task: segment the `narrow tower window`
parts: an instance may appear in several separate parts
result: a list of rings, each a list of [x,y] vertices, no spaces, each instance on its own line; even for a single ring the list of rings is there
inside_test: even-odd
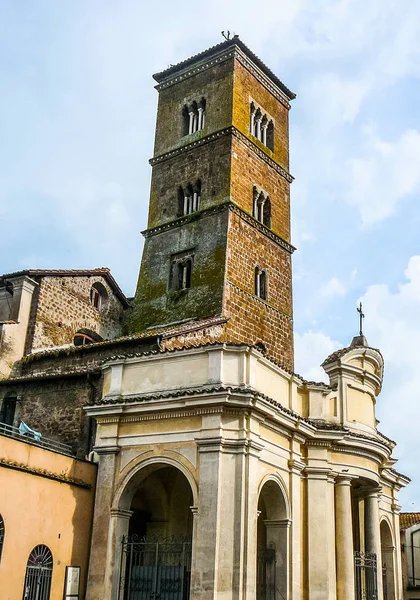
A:
[[[182,136],[193,134],[204,129],[206,117],[206,102],[205,97],[198,101],[194,101],[189,105],[185,105],[182,110]]]
[[[185,188],[179,185],[178,192],[178,215],[183,216],[188,215],[200,209],[201,191],[201,180],[197,180],[195,184],[193,185],[189,183]]]
[[[256,106],[254,102],[251,102],[250,107],[250,133],[266,146],[273,151],[274,149],[274,127],[273,120],[260,108]]]
[[[261,269],[257,266],[255,269],[255,295],[263,300],[267,300],[267,282],[266,271]]]
[[[182,290],[191,288],[192,277],[193,255],[187,254],[182,253],[182,254],[172,257],[171,266],[171,275],[170,288],[174,290]]]
[[[268,227],[271,227],[271,203],[269,198],[265,192],[261,191],[254,185],[253,192],[253,215],[255,219],[256,219]]]

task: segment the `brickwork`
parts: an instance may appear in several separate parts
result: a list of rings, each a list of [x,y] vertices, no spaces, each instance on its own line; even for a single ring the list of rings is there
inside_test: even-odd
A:
[[[288,122],[288,109],[263,86],[258,81],[238,60],[235,60],[234,71],[234,97],[233,124],[236,128],[250,139],[269,156],[285,169],[289,170],[289,145]],[[250,104],[252,100],[273,118],[274,122],[274,150],[273,152],[250,133]]]
[[[290,183],[272,167],[262,160],[253,150],[249,148],[240,140],[233,136],[232,145],[231,182],[231,195],[234,202],[249,214],[253,214],[253,189],[254,185],[266,192],[270,199],[271,205],[271,229],[286,241],[290,242]]]
[[[85,277],[80,276],[76,277],[40,277],[36,301],[33,305],[31,316],[27,346],[27,353],[35,349],[62,345],[72,343],[76,331],[85,328],[95,332],[105,339],[109,339],[121,335],[122,330],[123,310],[121,303],[115,296],[111,288],[104,278],[99,276]],[[106,288],[107,300],[99,312],[92,305],[90,299],[90,291],[93,284],[98,282]]]
[[[236,212],[231,212],[230,216],[227,253],[227,268],[226,277],[228,284],[225,289],[224,302],[224,314],[231,317],[225,328],[225,339],[252,344],[263,342],[270,356],[289,369],[293,370],[293,336],[291,258],[290,254],[246,222]],[[267,299],[263,300],[255,296],[255,266],[267,272]]]
[[[267,222],[272,232],[286,242],[290,243],[290,193],[288,112],[290,96],[280,89],[278,80],[272,85],[256,66],[232,49],[224,56],[198,55],[196,63],[188,60],[188,67],[170,69],[166,79],[157,74],[159,97],[149,214],[149,221],[136,296],[127,329],[133,331],[177,321],[219,314],[230,318],[219,339],[247,343],[263,342],[269,355],[289,369],[293,367],[292,289],[290,252],[273,236],[265,235],[261,225],[252,219],[242,217],[232,204],[223,212],[221,207],[228,202],[235,204],[249,215],[253,215],[253,189],[255,185],[269,197],[271,206],[271,222]],[[190,249],[194,255],[191,286],[173,293],[169,286],[171,256]],[[206,124],[204,130],[186,136],[182,136],[182,108],[194,100],[199,101],[202,96],[206,98]],[[250,133],[250,107],[253,101],[274,123],[274,143],[272,151]],[[193,184],[199,179],[201,183],[200,212],[179,220],[178,187]],[[255,265],[266,271],[268,279],[268,297],[266,301],[256,298],[254,285]]]
[[[233,58],[212,67],[175,85],[161,91],[159,95],[158,114],[156,129],[154,156],[158,156],[178,147],[230,126],[232,122],[233,76]],[[206,100],[206,117],[204,130],[182,137],[182,107],[189,104],[193,101],[198,101],[203,96]]]
[[[199,148],[195,148],[181,154],[154,166],[152,175],[148,227],[152,228],[175,219],[179,217],[178,208],[178,190],[179,186],[185,187],[188,183],[194,184],[199,178],[202,184],[201,193],[200,208],[205,209],[226,199],[230,193],[231,136],[223,136]]]

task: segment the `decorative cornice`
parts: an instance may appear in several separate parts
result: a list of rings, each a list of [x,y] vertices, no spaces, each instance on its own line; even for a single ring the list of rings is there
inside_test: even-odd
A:
[[[173,220],[150,229],[144,230],[141,234],[146,238],[148,238],[195,221],[219,212],[223,212],[228,210],[237,214],[246,222],[290,254],[294,252],[296,248],[275,233],[246,212],[233,202],[229,200],[222,203]]]
[[[17,463],[17,462],[8,460],[4,458],[0,458],[0,466],[2,467],[20,471],[49,479],[63,483],[80,487],[87,489],[92,489],[92,485],[80,479],[69,477],[65,475],[52,472],[42,469],[31,467],[22,463]]]
[[[188,152],[199,147],[228,135],[233,135],[254,152],[280,175],[290,183],[292,183],[295,178],[263,151],[250,139],[233,126],[229,127],[202,137],[199,139],[174,149],[161,155],[151,158],[149,161],[152,167],[160,163],[175,157],[183,153]]]
[[[254,57],[261,64],[263,68],[268,69],[240,40],[235,40],[232,45],[231,41],[227,42],[227,47],[221,44],[220,51],[212,57],[208,55],[209,50],[201,54],[201,60],[199,55],[175,66],[177,70],[173,72],[173,76],[168,75],[164,78],[165,72],[157,74],[153,77],[160,83],[154,87],[159,91],[167,88],[230,59],[237,59],[272,95],[278,99],[285,108],[290,109],[289,97],[292,100],[295,96],[279,79],[272,74],[280,85],[278,85],[252,60],[247,55],[244,49]],[[190,64],[195,58],[195,65]],[[218,48],[210,49],[210,52],[216,50]],[[284,87],[283,91],[280,86]]]

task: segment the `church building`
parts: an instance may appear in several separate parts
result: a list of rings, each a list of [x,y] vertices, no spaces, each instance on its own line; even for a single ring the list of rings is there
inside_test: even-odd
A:
[[[10,429],[0,434],[10,438],[21,419],[34,431],[71,446],[81,464],[94,460],[97,470],[93,517],[85,523],[92,534],[82,540],[91,552],[81,566],[77,598],[95,600],[403,600],[398,493],[410,480],[395,470],[394,442],[378,430],[375,409],[383,379],[384,362],[380,350],[370,347],[362,333],[323,361],[329,383],[309,382],[294,372],[293,327],[290,213],[289,112],[295,94],[236,36],[153,76],[159,93],[148,221],[136,295],[128,300],[107,270],[49,274],[36,271],[24,273],[26,289],[34,288],[38,303],[26,309],[31,340],[41,340],[36,348],[19,338],[22,352],[11,361],[11,346],[0,387],[0,401]],[[49,317],[48,329],[34,317],[40,310],[42,280],[57,276],[56,289],[77,288],[62,315]],[[42,595],[25,594],[22,574],[22,587],[0,595],[0,600],[50,600],[49,587]],[[0,315],[7,312],[2,301],[13,287],[13,276],[0,278]],[[4,581],[1,548],[6,555],[7,534],[2,543],[0,517],[0,581]],[[10,332],[18,320],[8,315],[0,327]],[[0,512],[7,527],[0,492]]]

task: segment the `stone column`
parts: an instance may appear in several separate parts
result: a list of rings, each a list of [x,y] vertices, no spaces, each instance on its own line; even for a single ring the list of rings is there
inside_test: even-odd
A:
[[[335,532],[334,503],[334,477],[328,465],[328,451],[329,445],[319,442],[308,446],[308,459],[309,465],[305,470],[307,478],[307,572],[308,600],[336,600]]]
[[[129,525],[129,520],[134,511],[122,509],[111,509],[110,514],[110,520],[108,537],[104,592],[104,598],[110,598],[115,599],[119,598],[119,591],[121,576],[125,574],[125,566],[122,555],[122,545],[123,537],[128,535]]]
[[[365,551],[376,554],[377,566],[377,578],[378,600],[383,600],[382,564],[380,531],[379,508],[379,496],[382,488],[374,488],[376,489],[366,491],[364,500],[365,508]]]
[[[351,487],[351,477],[341,476],[337,478],[335,486],[335,515],[336,537],[336,563],[337,585],[337,600],[346,600],[353,599],[355,594],[354,569],[354,552],[353,533],[352,510]]]
[[[108,592],[108,596],[105,596],[105,573],[109,574],[112,570],[111,565],[108,566],[108,560],[112,560],[108,553],[108,537],[110,529],[111,509],[112,498],[114,493],[114,481],[117,458],[120,450],[119,446],[110,446],[106,447],[96,447],[95,450],[99,455],[99,460],[97,480],[91,546],[91,551],[89,565],[88,580],[86,600],[111,600],[109,585],[107,585]]]

